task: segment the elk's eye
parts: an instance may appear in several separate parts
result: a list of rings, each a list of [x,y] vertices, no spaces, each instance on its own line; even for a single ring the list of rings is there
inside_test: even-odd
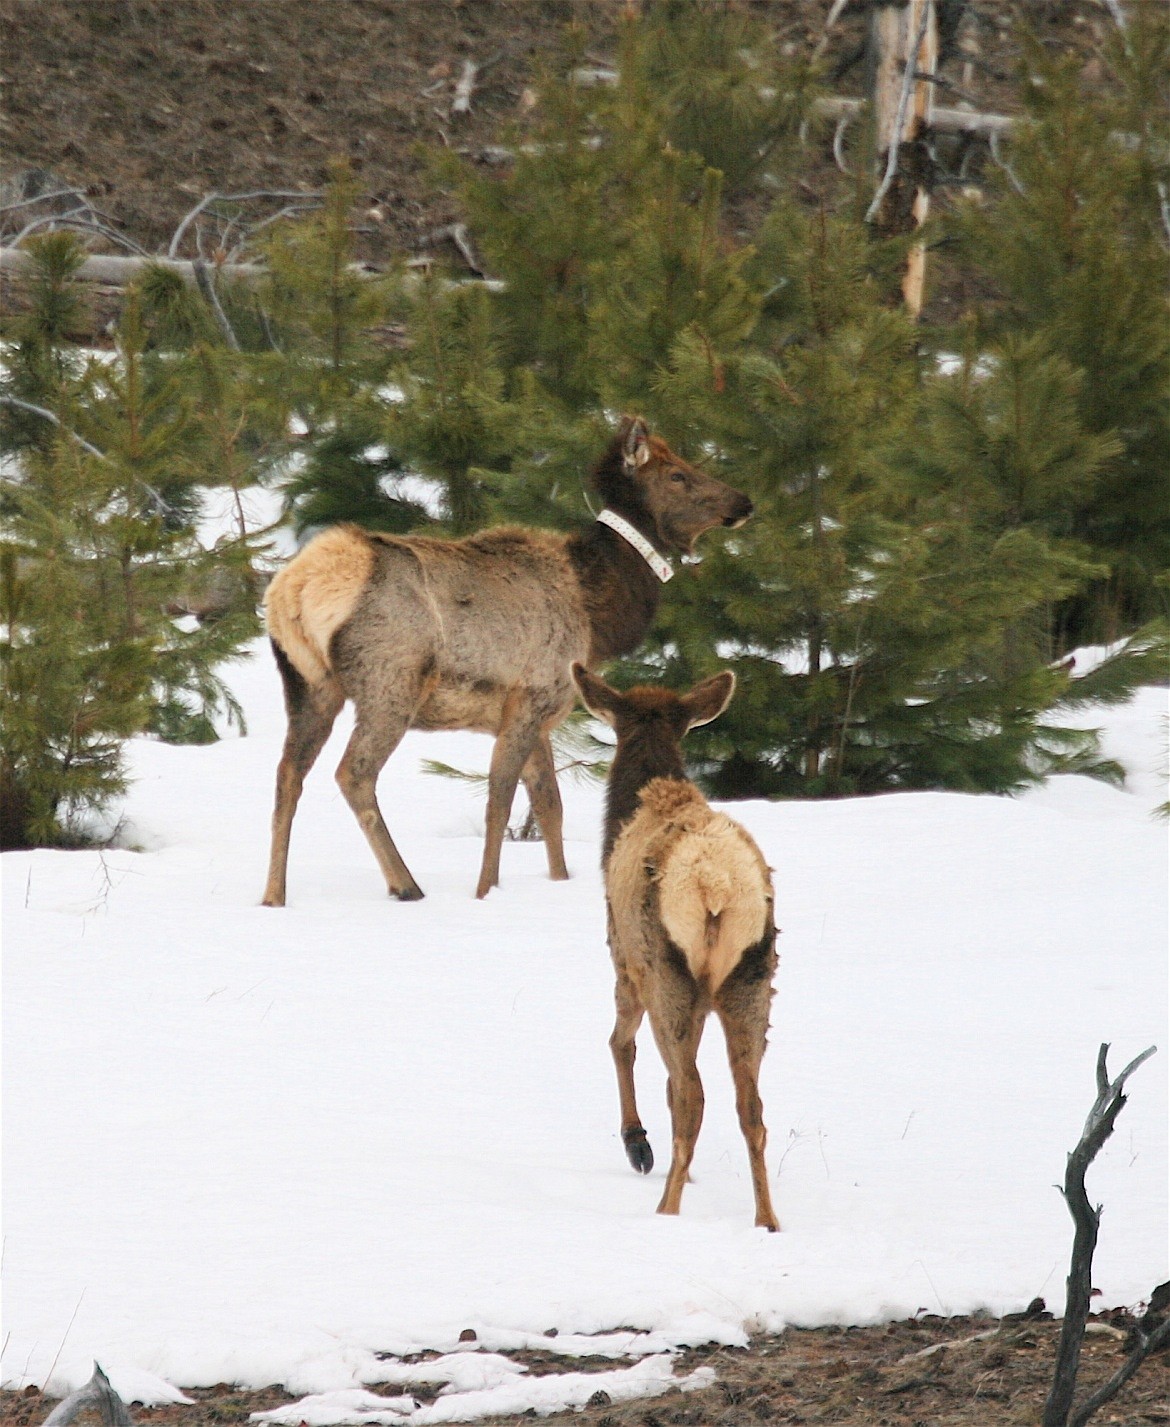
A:
[[[674,483],[685,483],[686,477],[681,471],[676,469],[670,472],[669,479]]]

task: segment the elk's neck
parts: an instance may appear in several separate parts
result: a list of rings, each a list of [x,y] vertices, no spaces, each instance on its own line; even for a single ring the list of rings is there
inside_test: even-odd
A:
[[[604,865],[622,829],[638,810],[641,791],[652,779],[663,778],[687,781],[677,737],[664,720],[652,719],[620,739],[609,775],[604,830],[602,861]]]
[[[644,640],[658,608],[661,584],[641,554],[618,533],[596,522],[585,531],[568,538],[567,551],[576,572],[590,628],[590,647],[586,662],[591,666],[633,652]],[[612,503],[610,507],[633,525],[658,548],[657,537],[645,517]]]

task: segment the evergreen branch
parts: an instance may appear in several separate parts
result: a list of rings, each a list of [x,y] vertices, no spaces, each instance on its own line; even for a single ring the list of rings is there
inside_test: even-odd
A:
[[[1070,680],[1067,690],[1055,700],[1055,707],[1070,709],[1082,708],[1094,704],[1115,705],[1128,699],[1137,687],[1165,678],[1170,657],[1170,632],[1163,621],[1155,621],[1133,635],[1114,653],[1087,674]]]
[[[421,771],[427,774],[446,777],[461,781],[482,789],[488,786],[489,780],[486,774],[460,769],[439,760],[429,759],[423,759],[420,764]]]

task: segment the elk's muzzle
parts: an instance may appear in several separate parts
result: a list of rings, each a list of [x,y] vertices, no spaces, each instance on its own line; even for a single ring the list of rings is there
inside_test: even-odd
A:
[[[724,517],[722,523],[725,528],[736,529],[744,525],[754,512],[754,504],[746,495],[736,492],[731,512]]]

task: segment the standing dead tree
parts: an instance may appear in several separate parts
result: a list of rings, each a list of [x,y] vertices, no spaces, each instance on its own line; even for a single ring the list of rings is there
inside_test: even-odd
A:
[[[1135,1346],[1121,1368],[1074,1411],[1073,1402],[1091,1295],[1091,1272],[1102,1207],[1092,1208],[1086,1192],[1084,1175],[1112,1132],[1118,1115],[1125,1104],[1124,1086],[1129,1076],[1157,1050],[1153,1045],[1140,1054],[1110,1083],[1106,1066],[1109,1043],[1100,1045],[1096,1071],[1098,1093],[1085,1124],[1080,1140],[1068,1158],[1063,1192],[1076,1228],[1067,1287],[1066,1305],[1052,1388],[1044,1408],[1043,1427],[1083,1427],[1101,1405],[1112,1399],[1149,1355],[1170,1341],[1170,1317],[1137,1330]]]
[[[923,140],[932,120],[934,82],[938,56],[937,24],[934,0],[911,0],[905,5],[878,4],[870,13],[872,100],[876,132],[876,153],[884,172],[865,219],[884,235],[913,231],[924,223],[929,210],[928,157]],[[925,281],[925,247],[919,242],[910,249],[902,285],[903,297],[910,315],[917,317],[923,305]]]

